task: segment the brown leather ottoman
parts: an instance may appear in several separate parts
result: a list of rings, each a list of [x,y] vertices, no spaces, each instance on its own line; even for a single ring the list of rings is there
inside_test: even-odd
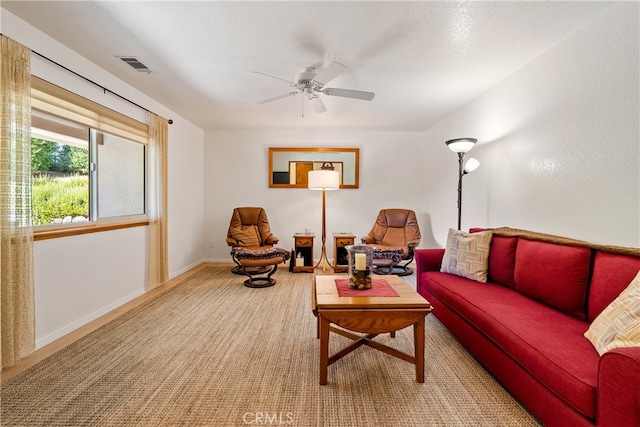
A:
[[[248,287],[259,288],[272,286],[276,284],[276,280],[270,277],[277,271],[278,264],[286,262],[290,257],[290,252],[284,249],[274,247],[267,249],[260,249],[254,250],[237,247],[233,249],[234,255],[240,264],[240,272],[250,278],[244,281],[244,285]],[[255,267],[273,267],[264,272]],[[266,274],[266,276],[261,276],[261,274]]]

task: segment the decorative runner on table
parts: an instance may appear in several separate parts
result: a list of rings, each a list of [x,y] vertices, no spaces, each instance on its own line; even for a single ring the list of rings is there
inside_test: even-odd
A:
[[[349,288],[349,279],[335,279],[336,284],[338,291],[339,297],[365,296],[374,297],[398,297],[399,295],[389,284],[385,279],[373,279],[372,285],[371,289],[360,290]]]

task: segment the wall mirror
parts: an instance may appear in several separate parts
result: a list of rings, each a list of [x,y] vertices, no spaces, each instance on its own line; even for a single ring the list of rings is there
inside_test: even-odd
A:
[[[341,180],[340,189],[352,188],[359,188],[359,148],[320,148],[306,147],[302,148],[294,147],[269,147],[269,188],[307,188],[309,171],[323,168],[332,168],[340,173]]]

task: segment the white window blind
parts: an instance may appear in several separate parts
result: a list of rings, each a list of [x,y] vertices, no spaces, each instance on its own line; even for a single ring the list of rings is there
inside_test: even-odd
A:
[[[148,129],[147,125],[71,92],[32,75],[31,89],[32,109],[41,111],[79,123],[98,130],[144,144],[148,144]]]

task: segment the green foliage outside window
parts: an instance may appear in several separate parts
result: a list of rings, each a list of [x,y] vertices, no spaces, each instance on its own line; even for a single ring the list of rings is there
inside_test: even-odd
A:
[[[84,148],[80,148],[34,138],[32,138],[31,148],[32,166],[33,171],[47,172],[47,171],[64,173],[79,174],[88,174],[88,150]]]
[[[32,199],[33,225],[39,225],[62,222],[64,218],[70,217],[74,218],[80,216],[88,218],[89,212],[88,150],[80,148],[32,138],[32,169],[34,176],[32,183]]]
[[[89,214],[89,184],[87,176],[74,176],[62,178],[54,178],[46,176],[41,176],[33,179],[32,184],[33,225],[41,225],[61,221],[66,217],[74,217],[81,216],[87,218]]]

